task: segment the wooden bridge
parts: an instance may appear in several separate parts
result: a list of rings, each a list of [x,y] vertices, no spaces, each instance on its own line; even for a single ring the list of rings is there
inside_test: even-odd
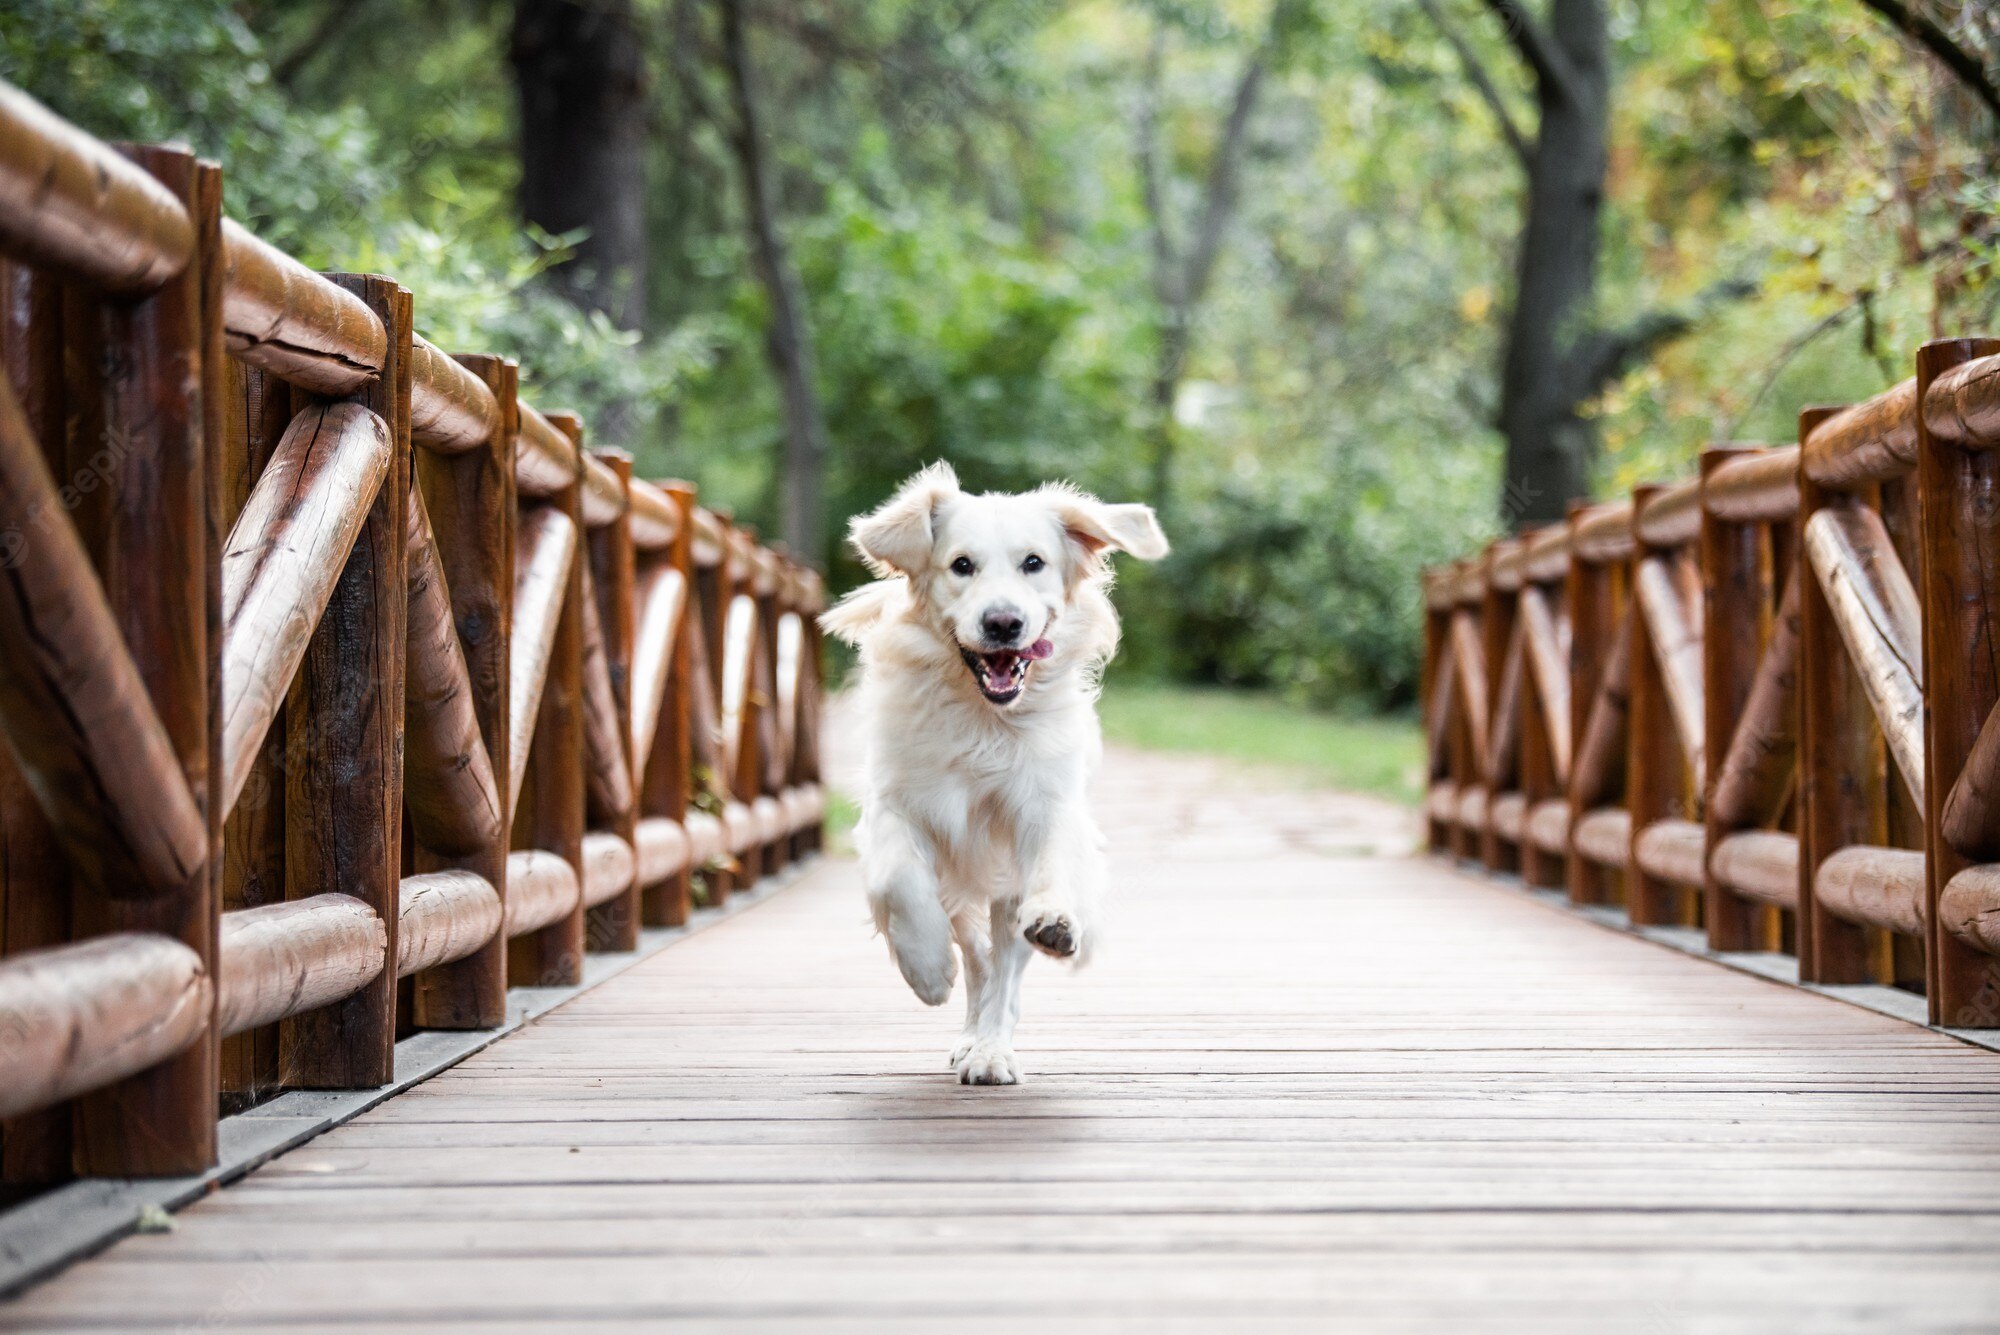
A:
[[[440,352],[420,336],[421,300],[380,276],[315,274],[221,216],[219,169],[169,148],[111,150],[4,86],[0,88],[0,1044],[0,1330],[653,1329],[666,1320],[744,1329],[1105,1329],[1964,1330],[2000,1326],[2000,722],[1990,586],[2000,578],[2000,342],[1929,344],[1909,381],[1863,406],[1806,414],[1800,447],[1711,450],[1697,479],[1595,507],[1428,576],[1429,825],[1368,799],[1284,790],[1202,761],[1115,754],[1101,790],[1119,897],[1104,962],[1080,976],[1036,965],[1018,1089],[961,1089],[943,1065],[956,1020],[916,1005],[869,936],[851,864],[820,857],[819,579],[676,483],[643,481],[571,416],[530,407],[507,359]]]

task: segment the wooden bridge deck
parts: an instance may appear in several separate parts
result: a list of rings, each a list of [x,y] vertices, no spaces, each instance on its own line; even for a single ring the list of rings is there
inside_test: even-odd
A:
[[[1732,972],[1608,931],[1431,863],[1369,854],[1407,834],[1375,805],[1339,797],[1252,793],[1196,763],[1116,757],[1100,802],[1118,854],[1117,938],[1098,966],[1075,978],[1041,962],[1031,971],[1021,1053],[1032,1083],[1013,1089],[961,1089],[943,1069],[958,1016],[925,1011],[904,990],[867,930],[852,865],[831,861],[786,892],[658,956],[462,1064],[181,1214],[173,1233],[134,1237],[0,1310],[0,1328],[640,1330],[677,1317],[704,1328],[825,1330],[1212,1329],[1501,1330],[1917,1330],[2000,1325],[2000,1056],[1867,1012]]]

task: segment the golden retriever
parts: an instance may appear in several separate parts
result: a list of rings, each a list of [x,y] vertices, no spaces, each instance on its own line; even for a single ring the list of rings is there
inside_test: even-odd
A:
[[[822,618],[823,626],[861,650],[859,702],[867,754],[857,841],[874,920],[904,978],[923,1003],[945,1003],[955,982],[954,941],[967,976],[967,1021],[949,1061],[964,1084],[1014,1084],[1021,1078],[1013,1047],[1022,975],[1032,950],[1081,963],[1093,946],[1104,871],[1100,837],[1086,805],[1085,788],[1102,750],[1095,710],[1099,675],[1117,647],[1119,628],[1108,594],[1113,550],[1152,561],[1169,549],[1151,508],[1137,504],[1105,504],[1062,483],[1019,494],[968,494],[942,462],[911,477],[880,509],[852,521],[850,539],[879,579],[851,594]]]

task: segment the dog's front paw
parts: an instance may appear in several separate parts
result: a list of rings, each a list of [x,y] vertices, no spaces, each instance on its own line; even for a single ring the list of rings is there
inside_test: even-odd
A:
[[[960,1083],[970,1085],[1012,1085],[1020,1082],[1019,1066],[1011,1047],[989,1041],[974,1043],[956,1065]]]
[[[1036,910],[1031,907],[1023,912],[1023,933],[1028,942],[1037,949],[1054,958],[1065,959],[1075,956],[1081,944],[1081,929],[1071,916],[1053,909]]]
[[[948,1056],[947,1069],[956,1071],[966,1059],[976,1044],[976,1036],[969,1032],[964,1035]]]

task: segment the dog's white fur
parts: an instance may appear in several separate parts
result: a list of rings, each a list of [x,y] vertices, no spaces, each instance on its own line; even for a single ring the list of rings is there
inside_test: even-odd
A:
[[[1084,800],[1102,749],[1094,707],[1099,674],[1118,646],[1118,622],[1108,596],[1112,550],[1157,560],[1168,546],[1148,506],[1104,504],[1062,483],[1015,495],[965,493],[941,462],[909,479],[883,507],[852,522],[850,539],[880,579],[852,593],[821,619],[826,629],[859,647],[863,672],[858,696],[868,756],[857,841],[874,919],[908,985],[929,1006],[945,1003],[955,982],[954,940],[967,975],[965,1032],[949,1060],[965,1084],[1013,1084],[1021,1077],[1013,1046],[1022,974],[1032,949],[1084,961],[1096,938],[1104,869],[1100,837]],[[1026,622],[1017,643],[1049,642],[1050,654],[1030,666],[1016,699],[997,705],[982,690],[960,649],[981,646],[983,620],[998,607]]]

